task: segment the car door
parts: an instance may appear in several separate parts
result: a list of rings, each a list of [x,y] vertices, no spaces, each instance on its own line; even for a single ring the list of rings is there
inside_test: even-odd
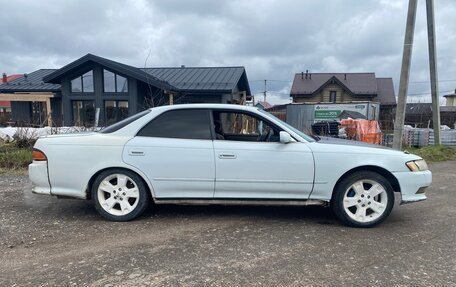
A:
[[[125,162],[143,171],[151,181],[156,198],[213,198],[215,182],[215,165],[211,132],[210,115],[208,110],[200,109],[179,109],[165,112],[152,120],[139,131],[137,135],[126,144],[123,154],[123,158]]]
[[[214,110],[213,115],[215,135],[214,146],[216,169],[216,180],[214,198],[221,198],[292,199],[307,199],[312,190],[314,175],[314,164],[312,152],[304,143],[296,142],[284,144],[279,142],[279,132],[282,130],[258,115],[228,110],[226,111]]]

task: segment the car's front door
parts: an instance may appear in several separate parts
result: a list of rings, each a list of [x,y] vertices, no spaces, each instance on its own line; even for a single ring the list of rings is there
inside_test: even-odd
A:
[[[214,193],[215,171],[213,144],[211,137],[210,115],[208,110],[196,109],[180,109],[165,112],[154,119],[139,131],[138,135],[127,143],[124,150],[123,157],[125,162],[143,171],[152,183],[156,198],[212,198]]]
[[[214,110],[213,116],[215,131],[214,149],[216,165],[216,173],[215,198],[298,199],[307,199],[312,190],[314,177],[314,164],[312,152],[306,144],[297,142],[284,144],[279,142],[279,135],[280,129],[257,115],[231,111],[220,111]]]

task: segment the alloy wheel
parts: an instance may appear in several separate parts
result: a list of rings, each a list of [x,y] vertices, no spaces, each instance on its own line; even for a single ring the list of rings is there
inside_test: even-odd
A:
[[[366,180],[355,181],[345,192],[343,200],[343,207],[348,216],[355,221],[362,223],[368,223],[374,221],[383,215],[386,210],[388,202],[388,195],[384,186],[373,180]]]
[[[133,211],[138,204],[140,195],[137,183],[131,178],[124,174],[115,173],[104,178],[98,186],[97,195],[100,206],[108,213],[115,216],[121,216],[126,215]]]

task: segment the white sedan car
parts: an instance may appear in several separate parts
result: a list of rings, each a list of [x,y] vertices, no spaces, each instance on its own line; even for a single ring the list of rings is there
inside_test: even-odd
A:
[[[92,199],[98,212],[109,220],[126,221],[139,217],[150,203],[159,204],[250,204],[273,205],[330,205],[339,219],[347,225],[358,227],[371,227],[385,220],[393,208],[395,195],[400,196],[403,203],[425,200],[425,189],[431,184],[432,176],[424,160],[418,156],[390,149],[358,144],[354,142],[335,139],[315,139],[299,131],[268,113],[255,108],[235,105],[206,104],[163,106],[144,111],[97,132],[81,134],[61,134],[39,138],[34,147],[34,161],[29,167],[29,175],[34,185],[33,192],[65,198]]]

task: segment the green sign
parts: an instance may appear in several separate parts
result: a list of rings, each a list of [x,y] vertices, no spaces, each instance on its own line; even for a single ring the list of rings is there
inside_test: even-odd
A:
[[[341,110],[315,110],[315,119],[337,119],[341,113]]]

